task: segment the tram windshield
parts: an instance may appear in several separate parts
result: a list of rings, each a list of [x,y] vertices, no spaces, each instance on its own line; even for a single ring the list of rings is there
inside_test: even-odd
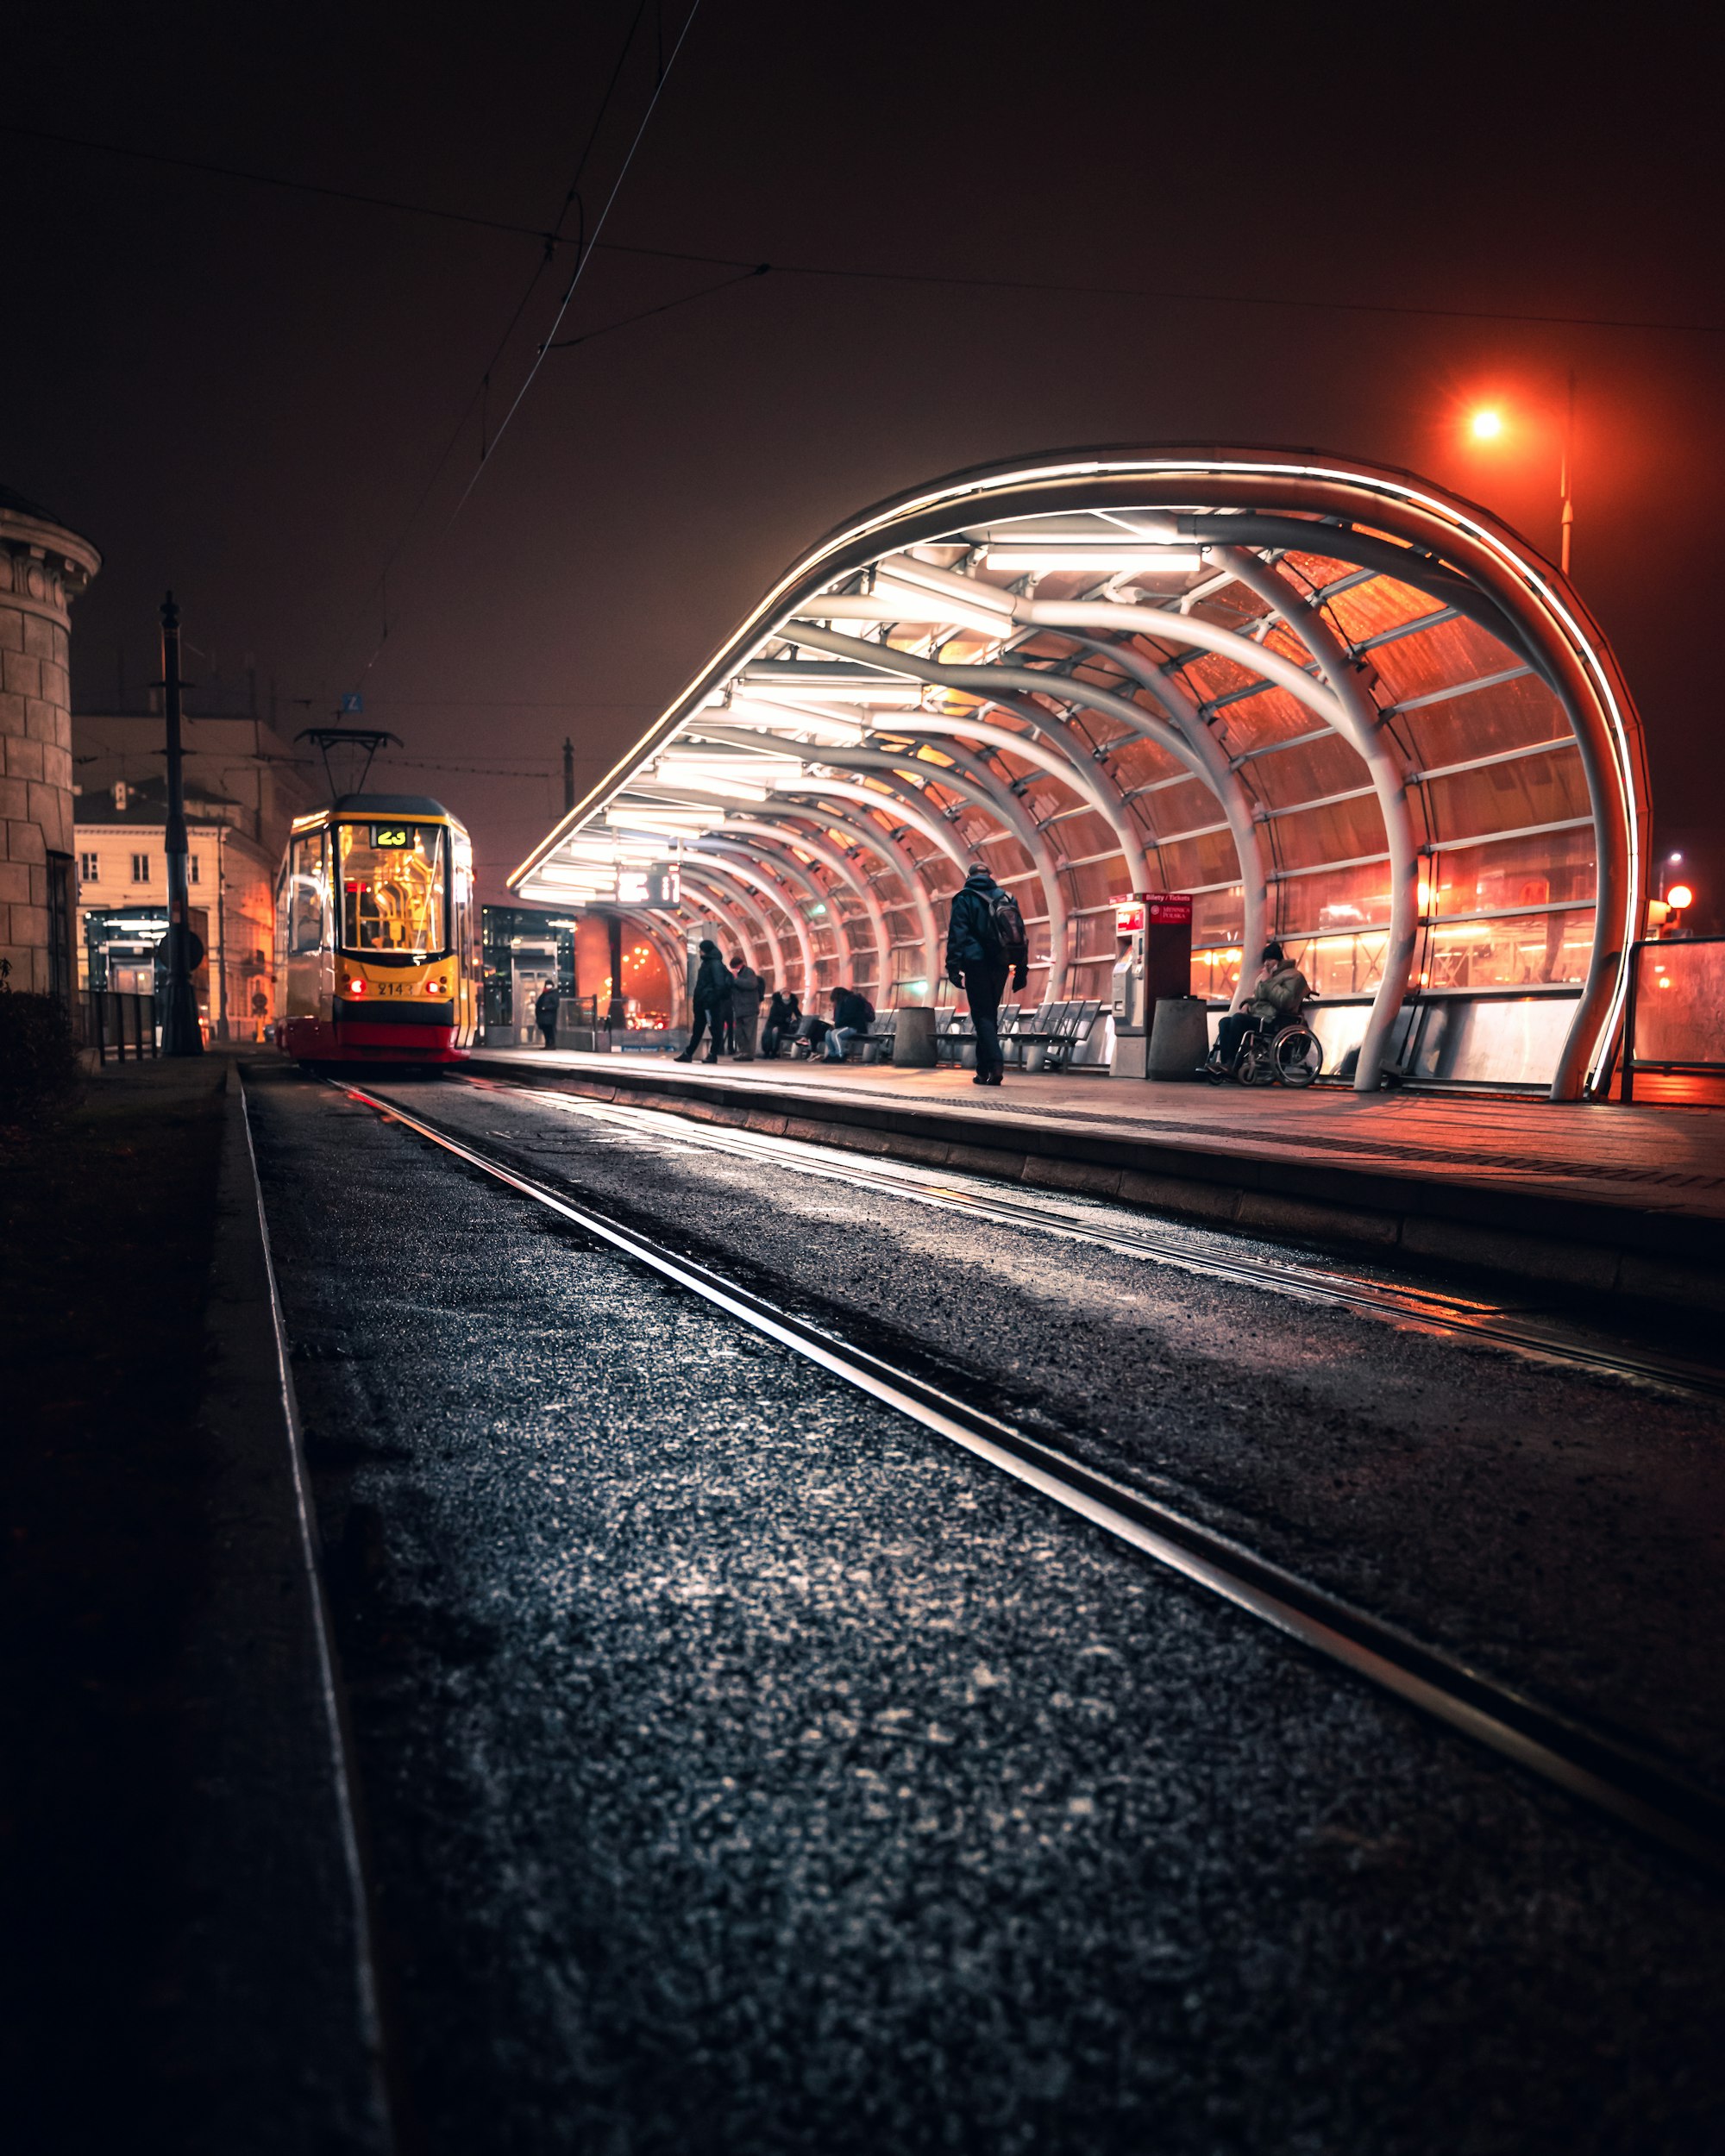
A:
[[[339,880],[341,893],[342,949],[426,956],[445,950],[445,849],[442,826],[377,819],[339,826]]]

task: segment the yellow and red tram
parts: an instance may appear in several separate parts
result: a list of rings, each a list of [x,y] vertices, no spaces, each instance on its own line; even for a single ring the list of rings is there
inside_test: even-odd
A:
[[[294,822],[277,882],[277,976],[281,995],[280,1044],[288,1054],[306,1062],[380,1062],[429,1065],[460,1060],[474,1043],[480,1006],[480,923],[474,893],[472,844],[465,828],[439,802],[417,796],[353,794]]]

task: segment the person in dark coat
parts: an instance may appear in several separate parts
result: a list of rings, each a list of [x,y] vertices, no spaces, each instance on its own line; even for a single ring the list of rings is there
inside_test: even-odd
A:
[[[559,991],[555,982],[547,982],[539,993],[534,1006],[535,1020],[543,1035],[545,1047],[549,1050],[555,1049],[560,1003]]]
[[[762,977],[750,968],[745,958],[737,958],[731,965],[732,1052],[739,1060],[754,1060],[762,996],[764,986]]]
[[[988,870],[979,863],[971,868],[965,883],[951,901],[946,951],[946,977],[965,992],[976,1035],[975,1084],[996,1086],[1003,1081],[1004,1059],[998,1031],[998,1012],[1010,969],[1015,988],[1022,989],[1027,975],[1021,954],[1014,968],[995,924],[994,903],[1005,896]]]
[[[691,1062],[706,1031],[709,1044],[705,1062],[717,1062],[722,1027],[731,1008],[731,981],[716,944],[704,938],[699,945],[699,963],[692,996],[693,1022],[690,1042],[676,1060]]]
[[[844,1061],[850,1042],[867,1033],[875,1017],[875,1007],[854,984],[850,987],[836,986],[831,992],[834,1000],[833,1018],[823,1043],[824,1060]]]
[[[771,997],[766,1024],[761,1037],[761,1053],[766,1058],[776,1058],[781,1042],[795,1037],[801,1014],[800,1002],[796,995],[775,991]]]
[[[1286,958],[1282,943],[1274,940],[1264,946],[1257,978],[1239,993],[1237,1008],[1220,1020],[1217,1047],[1222,1069],[1232,1072],[1246,1031],[1255,1029],[1269,1036],[1302,1018],[1305,1002],[1311,991],[1303,973]]]

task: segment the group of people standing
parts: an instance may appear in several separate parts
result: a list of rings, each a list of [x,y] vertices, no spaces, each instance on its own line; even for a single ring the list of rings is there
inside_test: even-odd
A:
[[[715,1062],[721,1051],[745,1061],[754,1061],[764,981],[743,957],[733,959],[727,967],[716,943],[704,938],[699,944],[699,962],[692,993],[693,1024],[689,1043],[676,1060],[691,1062],[705,1036],[708,1044],[705,1062]]]
[[[676,1060],[691,1062],[705,1038],[706,1062],[716,1062],[722,1052],[742,1061],[754,1061],[757,1053],[775,1057],[786,1040],[802,1039],[829,1060],[842,1060],[850,1041],[867,1031],[875,1016],[874,1006],[854,986],[830,989],[834,1006],[831,1020],[803,1011],[797,995],[777,990],[771,996],[764,1029],[761,1025],[761,1006],[767,985],[742,956],[726,963],[715,943],[703,939],[692,998],[693,1021],[689,1043]]]

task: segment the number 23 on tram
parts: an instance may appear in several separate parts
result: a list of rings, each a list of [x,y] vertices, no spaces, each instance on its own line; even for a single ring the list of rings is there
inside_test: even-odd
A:
[[[342,797],[330,808],[295,819],[277,885],[277,980],[282,986],[280,1044],[287,1054],[306,1062],[378,1062],[429,1065],[460,1060],[474,1042],[480,1005],[480,958],[471,841],[464,827],[436,801],[417,797],[358,794]]]

